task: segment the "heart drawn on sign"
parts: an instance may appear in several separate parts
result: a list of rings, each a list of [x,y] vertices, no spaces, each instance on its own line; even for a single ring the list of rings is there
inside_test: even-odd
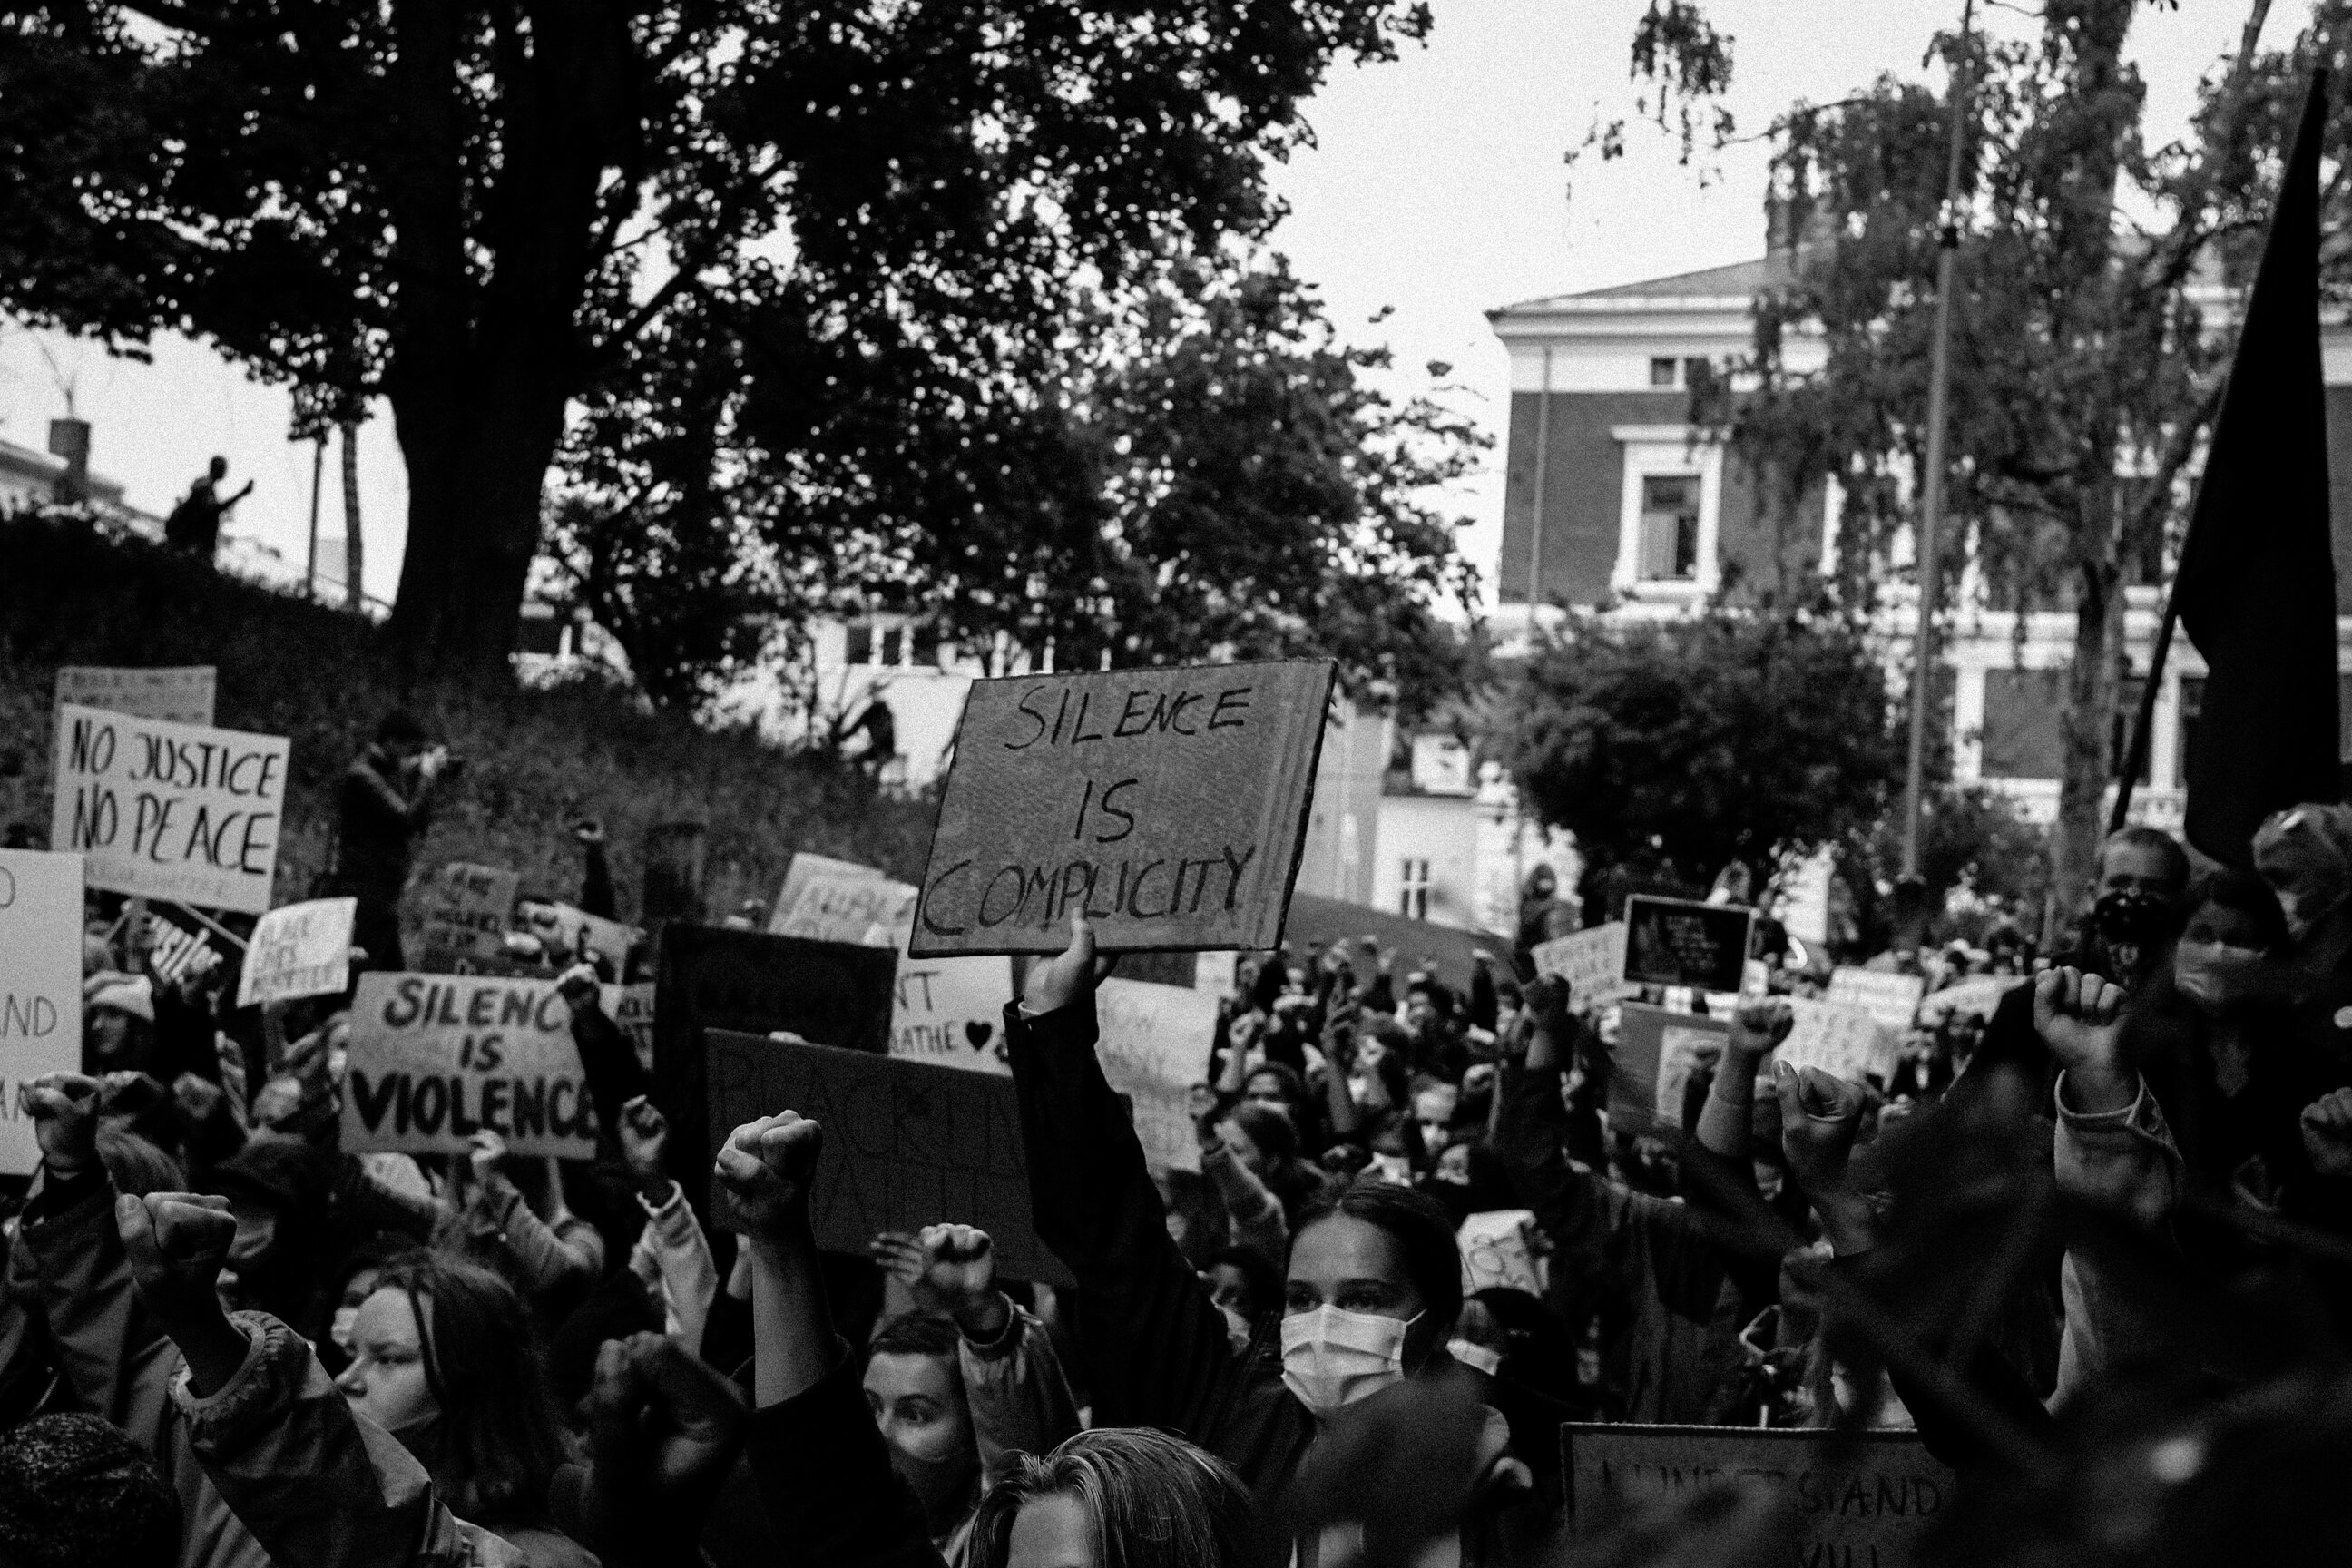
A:
[[[972,1049],[976,1052],[985,1050],[993,1032],[992,1025],[986,1021],[967,1021],[964,1026],[964,1032]]]

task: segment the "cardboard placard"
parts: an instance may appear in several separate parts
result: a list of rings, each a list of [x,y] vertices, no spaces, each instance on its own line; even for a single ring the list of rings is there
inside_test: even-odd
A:
[[[893,1057],[972,1070],[1009,1073],[1002,1021],[1003,1008],[1013,997],[1012,964],[1004,954],[920,959],[898,958],[888,1053]]]
[[[1544,1294],[1541,1279],[1535,1265],[1529,1237],[1536,1222],[1531,1209],[1486,1211],[1467,1215],[1456,1233],[1463,1261],[1465,1295],[1493,1287],[1517,1289],[1540,1298]]]
[[[1875,1564],[1877,1568],[1905,1568],[1957,1496],[1954,1474],[1930,1456],[1916,1432],[1869,1431],[1570,1423],[1561,1431],[1572,1538],[1589,1539],[1607,1530],[1622,1509],[1687,1502],[1696,1493],[1737,1483],[1766,1485],[1794,1530],[1779,1556],[1795,1563]]]
[[[485,1128],[501,1134],[515,1153],[588,1160],[594,1156],[595,1111],[572,1032],[570,1010],[551,983],[511,978],[372,972],[362,974],[352,1011],[348,1073],[343,1094],[341,1136],[343,1151],[463,1153],[475,1131]]]
[[[1909,1030],[1925,991],[1924,976],[1841,966],[1832,971],[1825,997],[1831,1002],[1864,1008],[1897,1033]]]
[[[650,982],[629,984],[607,984],[599,986],[599,1001],[605,1014],[632,1043],[641,1066],[650,1074],[654,1059],[654,1026],[656,986]]]
[[[812,942],[728,928],[674,922],[663,928],[657,954],[654,1068],[656,1103],[670,1121],[669,1171],[698,1204],[707,1189],[710,1159],[715,1152],[708,1121],[709,1098],[703,1032],[723,1028],[761,1037],[782,1031],[813,1042],[878,1054],[887,1051],[897,956],[887,949]]]
[[[795,853],[788,863],[786,873],[771,914],[772,923],[787,913],[794,907],[808,880],[816,876],[876,879],[886,876],[881,870],[855,862],[804,851]]]
[[[803,878],[796,901],[789,909],[780,908],[768,927],[772,933],[818,941],[894,947],[904,943],[919,892],[913,886],[877,876],[851,877],[818,871]]]
[[[578,963],[583,948],[592,948],[610,962],[615,973],[621,972],[632,946],[641,938],[641,931],[620,921],[591,914],[570,904],[553,900],[528,900],[515,905],[513,928],[538,937],[559,963]]]
[[[0,849],[0,1173],[26,1175],[41,1162],[32,1121],[16,1110],[20,1086],[47,1074],[82,1070],[82,945],[84,890],[82,858],[73,854]]]
[[[1814,1067],[1857,1084],[1874,1075],[1883,1081],[1894,1068],[1899,1041],[1897,1035],[1864,1008],[1815,999],[1790,998],[1795,1019],[1790,1035],[1776,1049],[1777,1059],[1799,1068]]]
[[[1623,979],[1637,984],[1690,987],[1711,993],[1738,993],[1742,985],[1755,912],[1748,907],[1665,899],[1636,894],[1627,899],[1627,954]]]
[[[1636,993],[1639,988],[1626,982],[1627,926],[1622,921],[1612,921],[1542,942],[1530,950],[1538,973],[1559,975],[1569,983],[1571,1005],[1606,1005]]]
[[[236,1005],[245,1007],[341,992],[349,986],[350,953],[357,900],[347,897],[307,901],[273,910],[262,916],[250,937],[239,983]]]
[[[1199,1170],[1198,1137],[1189,1103],[1191,1087],[1207,1079],[1220,1003],[1212,992],[1115,978],[1101,981],[1095,998],[1098,1028],[1097,1057],[1110,1087],[1129,1100],[1132,1121],[1149,1163],[1156,1169]]]
[[[437,967],[462,962],[475,965],[499,963],[505,960],[505,937],[512,917],[520,886],[519,873],[507,868],[453,862],[443,867],[428,882],[424,897],[424,947],[429,961]]]
[[[1278,943],[1301,849],[1336,666],[1325,660],[1028,677],[974,683],[961,717],[909,949],[917,957],[971,952],[1056,952],[1066,945],[1071,909],[1086,910],[1103,950],[1269,949]]]
[[[950,1222],[978,1226],[992,1237],[998,1271],[1010,1278],[1067,1285],[1073,1277],[1035,1237],[1015,1091],[1010,1078],[818,1046],[796,1046],[721,1030],[709,1032],[709,1122],[719,1137],[746,1121],[789,1109],[821,1123],[824,1136],[809,1206],[819,1247],[864,1257],[875,1234]]]
[[[86,883],[99,889],[258,915],[270,908],[290,744],[287,739],[134,717],[77,705],[60,707],[56,740],[51,844],[84,857]]]
[[[1681,1131],[1684,1101],[1695,1065],[1711,1048],[1719,1048],[1730,1027],[1727,1020],[1628,1002],[1621,1010],[1618,1037],[1612,1053],[1608,1103],[1611,1131],[1648,1133]]]
[[[193,930],[151,910],[146,917],[147,965],[160,980],[174,984],[192,974],[206,973],[222,961],[222,952],[213,945],[210,932],[201,928]]]
[[[58,709],[72,705],[173,723],[209,727],[215,722],[216,668],[212,666],[144,668],[66,666],[58,669],[55,700]]]

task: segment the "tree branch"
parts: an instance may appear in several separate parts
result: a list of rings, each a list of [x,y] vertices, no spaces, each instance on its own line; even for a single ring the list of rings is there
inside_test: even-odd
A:
[[[2118,554],[2127,558],[2140,549],[2169,508],[2172,485],[2195,451],[2200,436],[2217,416],[2229,379],[2224,375],[2215,377],[2191,416],[2176,426],[2147,491],[2120,533]]]

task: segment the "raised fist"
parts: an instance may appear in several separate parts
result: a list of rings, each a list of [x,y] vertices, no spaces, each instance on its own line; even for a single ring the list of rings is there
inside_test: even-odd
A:
[[[715,1163],[715,1176],[733,1201],[746,1226],[755,1234],[772,1234],[782,1228],[805,1224],[808,1195],[823,1139],[821,1126],[788,1110],[737,1127],[720,1148]]]

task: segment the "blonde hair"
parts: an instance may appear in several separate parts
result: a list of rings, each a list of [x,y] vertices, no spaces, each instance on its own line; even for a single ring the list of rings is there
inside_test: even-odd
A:
[[[1009,1455],[977,1513],[971,1536],[971,1568],[1002,1568],[1010,1561],[1010,1539],[1015,1520],[1025,1504],[1057,1495],[1076,1499],[1087,1516],[1095,1568],[1258,1568],[1262,1562],[1252,1501],[1245,1488],[1224,1462],[1181,1440],[1151,1428],[1112,1428],[1082,1431],[1045,1457]]]

